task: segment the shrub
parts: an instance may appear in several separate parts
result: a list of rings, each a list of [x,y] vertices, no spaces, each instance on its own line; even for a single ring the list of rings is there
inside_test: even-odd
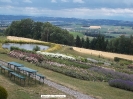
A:
[[[90,70],[100,73],[107,75],[105,76],[111,79],[120,79],[133,81],[133,74],[130,74],[130,75],[126,73],[123,73],[115,71],[110,69],[99,67],[94,67],[90,68]]]
[[[121,61],[122,61],[127,64],[129,63],[133,63],[131,62],[133,61],[125,59],[117,57],[114,57],[114,61],[118,62]]]
[[[21,49],[18,47],[11,46],[10,51],[16,50],[29,53],[36,53],[33,51],[28,50],[24,49]]]
[[[133,69],[133,65],[128,65],[129,70],[130,69]]]
[[[116,57],[114,57],[114,61],[119,62],[120,60],[120,58]]]
[[[33,51],[40,51],[40,47],[39,46],[35,46],[33,49]]]
[[[133,82],[128,80],[116,79],[112,80],[110,80],[109,83],[110,86],[118,88],[127,90],[132,91],[133,91]]]
[[[8,93],[7,93],[6,89],[1,86],[0,87],[0,99],[7,99],[8,95]]]

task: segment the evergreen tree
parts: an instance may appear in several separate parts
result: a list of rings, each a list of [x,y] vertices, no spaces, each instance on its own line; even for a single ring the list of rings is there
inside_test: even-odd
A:
[[[79,47],[83,46],[81,44],[81,40],[79,36],[77,35],[75,44],[77,48],[78,47]]]
[[[90,42],[89,37],[86,37],[85,46],[85,48],[90,48]]]

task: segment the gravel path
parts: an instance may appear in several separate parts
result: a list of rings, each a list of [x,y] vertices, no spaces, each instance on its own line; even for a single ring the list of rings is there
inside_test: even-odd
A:
[[[87,95],[83,94],[79,92],[66,87],[58,84],[49,80],[45,79],[44,82],[46,84],[59,90],[70,95],[75,97],[77,99],[95,99]]]
[[[64,86],[56,83],[47,79],[45,79],[44,82],[46,84],[49,86],[53,87],[65,93],[75,97],[77,99],[94,99],[94,98],[87,95],[86,95],[74,90]],[[6,66],[7,66],[7,63],[3,61],[0,60],[0,63]],[[39,80],[39,77],[36,77],[37,80]],[[41,80],[41,82],[42,82],[42,81]]]

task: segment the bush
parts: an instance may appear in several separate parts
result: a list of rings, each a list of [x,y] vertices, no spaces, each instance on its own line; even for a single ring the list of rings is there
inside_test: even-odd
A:
[[[35,51],[25,50],[27,49],[21,49],[18,47],[11,46],[10,49],[10,51],[16,50],[28,53],[33,53],[34,55]]]
[[[114,57],[114,61],[118,62],[121,61],[127,64],[129,63],[133,63],[131,62],[133,61],[125,59],[117,57]]]
[[[40,47],[39,46],[35,46],[33,49],[33,51],[40,51]]]
[[[113,70],[100,67],[91,67],[93,68],[88,69],[93,71],[96,72],[101,73],[105,75],[106,75],[107,78],[112,79],[120,79],[133,81],[133,74],[129,74],[115,71]]]
[[[8,93],[7,93],[6,89],[1,86],[0,87],[0,99],[7,99],[8,95]]]
[[[120,60],[120,58],[116,57],[114,57],[114,61],[119,62]]]
[[[132,91],[133,91],[133,82],[128,80],[116,79],[112,80],[110,80],[109,83],[110,86],[118,88],[127,90]]]
[[[128,65],[129,70],[130,69],[133,69],[133,65]]]

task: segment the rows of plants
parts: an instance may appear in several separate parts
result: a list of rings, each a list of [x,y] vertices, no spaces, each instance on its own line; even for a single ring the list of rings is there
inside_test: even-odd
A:
[[[55,62],[57,62],[61,64],[64,64],[69,67],[72,66],[81,68],[85,69],[89,69],[91,66],[92,68],[91,64],[84,62],[86,63],[78,61],[64,60],[62,62],[62,60],[58,58],[54,58],[46,56],[45,57],[49,60]]]
[[[126,90],[133,91],[133,81],[126,80],[118,79],[113,79],[115,80],[110,80],[109,83],[110,86],[122,89]]]
[[[46,56],[48,57],[44,57],[46,58],[47,58],[47,60],[45,59],[45,63],[40,65],[39,63],[40,66],[45,68],[48,69],[64,74],[72,77],[85,80],[98,81],[109,81],[111,79],[120,79],[133,81],[133,75],[131,75],[124,73],[118,72],[113,70],[100,67],[89,65],[85,63],[80,63],[75,61],[65,60],[62,61],[60,58],[56,58],[52,57],[53,58]],[[27,61],[32,63],[36,63],[36,64],[40,62],[44,61],[44,58],[43,56],[33,53],[25,52],[14,50],[10,52],[9,55],[16,58]]]
[[[52,63],[52,64],[45,62],[40,63],[42,64],[38,64],[38,66],[43,67],[43,68],[51,70],[56,72],[61,73],[68,76],[79,79],[83,80],[94,81],[108,81],[106,79],[106,75],[101,74],[96,72],[90,71],[86,69],[82,69],[77,67],[71,66],[72,67],[67,66],[63,65],[65,66],[57,66],[57,65]]]
[[[58,58],[64,60],[78,61],[85,62],[87,61],[87,59],[82,57],[75,57],[71,55],[67,55],[58,53],[54,53],[46,52],[37,51],[38,54],[42,54],[42,55],[54,58]]]
[[[96,72],[101,73],[105,75],[106,75],[107,78],[112,79],[117,79],[128,80],[133,81],[133,74],[129,74],[116,71],[108,68],[98,67],[94,66],[96,67],[90,67],[92,68],[88,69]]]
[[[74,57],[62,54],[56,53],[45,52],[37,51],[38,54],[42,54],[42,55],[51,57],[55,58],[59,58],[65,60],[71,60],[75,61],[77,59],[75,58]]]
[[[45,59],[40,55],[32,53],[24,52],[17,50],[12,50],[14,51],[10,51],[9,55],[12,57],[26,61],[33,63],[38,63],[39,62],[40,63]]]

